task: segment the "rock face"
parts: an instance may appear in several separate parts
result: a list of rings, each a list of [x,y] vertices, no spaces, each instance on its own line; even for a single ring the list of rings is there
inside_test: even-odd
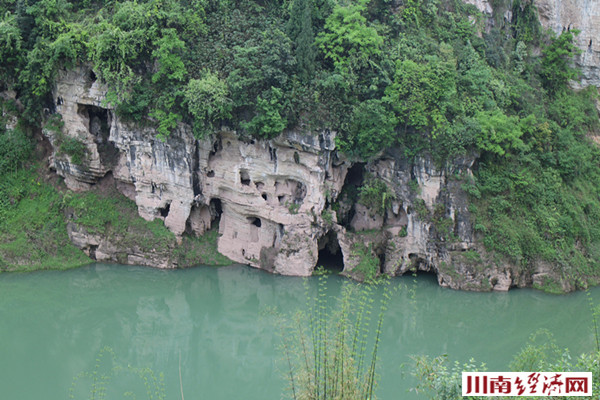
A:
[[[317,136],[292,132],[273,141],[241,141],[234,132],[222,131],[215,137],[200,142],[194,138],[189,127],[183,124],[164,141],[158,140],[153,130],[129,125],[119,120],[112,110],[103,105],[105,91],[91,78],[94,74],[84,68],[62,73],[57,82],[55,96],[57,110],[65,124],[60,131],[44,129],[54,148],[49,165],[63,176],[68,187],[75,191],[86,190],[111,172],[120,191],[137,203],[139,215],[148,220],[161,218],[169,229],[179,237],[185,233],[200,235],[217,224],[220,236],[218,247],[220,252],[235,261],[287,275],[310,275],[318,259],[317,241],[321,234],[321,213],[325,206],[327,193],[332,195],[340,191],[347,166],[344,162],[334,165],[333,156],[335,134],[325,131]],[[70,137],[85,145],[85,162],[78,166],[71,156],[61,151],[61,144]]]
[[[485,15],[490,15],[493,13],[493,9],[489,1],[490,0],[464,0],[465,3],[475,5],[479,11]]]
[[[578,85],[582,87],[593,86],[600,86],[600,0],[534,0],[538,9],[540,21],[545,28],[550,29],[559,35],[562,31],[576,29],[580,31],[575,42],[582,52],[575,60],[577,67],[581,69],[582,74],[581,81]]]
[[[562,32],[568,30],[576,30],[581,31],[575,40],[582,53],[575,57],[575,64],[581,72],[581,79],[572,85],[576,88],[583,88],[589,86],[595,86],[600,87],[600,0],[533,0],[538,12],[540,22],[544,29],[552,30],[558,35]],[[475,5],[485,16],[491,17],[494,11],[490,0],[463,0],[466,3]],[[505,13],[504,19],[509,21],[512,17],[510,10]],[[494,22],[490,19],[487,27],[492,26]]]
[[[49,166],[63,177],[70,190],[87,190],[111,174],[119,191],[136,202],[139,215],[148,220],[160,218],[175,235],[202,235],[209,229],[219,229],[218,251],[232,260],[284,275],[308,276],[319,265],[342,267],[345,274],[361,279],[364,260],[374,260],[376,274],[400,275],[412,271],[428,271],[436,274],[441,285],[459,289],[486,290],[507,290],[512,286],[532,285],[532,280],[513,275],[513,268],[487,261],[473,234],[466,195],[460,187],[469,176],[474,157],[458,160],[446,170],[439,170],[427,157],[410,162],[392,150],[370,163],[353,163],[339,158],[335,149],[335,133],[326,131],[315,134],[290,131],[271,141],[242,140],[234,132],[224,129],[213,137],[202,140],[195,139],[189,126],[182,124],[164,141],[157,139],[154,129],[126,124],[104,105],[105,92],[89,69],[82,68],[60,74],[55,91],[56,109],[65,124],[61,128],[43,130],[54,146]],[[349,195],[367,182],[383,182],[392,200],[385,212],[378,214]],[[70,239],[82,249],[94,249],[96,258],[114,260],[116,248],[107,238],[92,236],[74,224],[69,227]],[[142,254],[136,249],[120,262],[134,263],[139,262],[165,268],[176,266],[168,256],[157,254]],[[86,149],[79,165],[60,147],[74,139]],[[540,276],[549,272],[546,267],[540,267]]]

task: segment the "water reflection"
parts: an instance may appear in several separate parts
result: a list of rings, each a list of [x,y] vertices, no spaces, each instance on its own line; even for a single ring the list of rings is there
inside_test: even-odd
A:
[[[236,398],[254,399],[279,398],[285,384],[280,366],[277,319],[271,311],[290,313],[306,304],[306,292],[315,296],[318,281],[311,278],[306,286],[304,279],[276,276],[242,266],[168,271],[113,265],[99,264],[74,271],[0,275],[0,373],[3,378],[3,398],[64,399],[74,377],[82,371],[92,371],[98,353],[106,346],[112,348],[119,362],[164,372],[167,397],[179,397],[179,356],[186,395],[191,398],[229,399]],[[395,291],[386,314],[381,346],[380,398],[415,398],[403,394],[412,383],[400,378],[411,354],[448,355],[463,362],[472,356],[489,364],[491,370],[502,370],[531,334],[541,327],[555,333],[557,343],[578,353],[592,346],[587,300],[582,292],[566,296],[551,296],[529,290],[516,290],[509,293],[464,293],[441,288],[428,277],[394,279]],[[337,296],[348,281],[332,276],[327,284],[329,296]],[[128,382],[123,378],[117,382],[126,390]],[[36,385],[31,384],[31,376],[36,376]],[[591,292],[600,300],[600,291]],[[373,293],[377,301],[382,293]]]

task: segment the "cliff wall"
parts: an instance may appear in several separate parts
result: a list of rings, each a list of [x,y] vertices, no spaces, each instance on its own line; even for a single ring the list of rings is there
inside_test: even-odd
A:
[[[581,72],[581,79],[573,84],[577,88],[583,88],[589,86],[600,86],[600,0],[533,0],[538,12],[539,19],[543,29],[553,30],[557,35],[566,30],[576,30],[580,32],[575,41],[581,52],[575,59],[575,64]],[[476,6],[483,14],[491,17],[494,11],[492,4],[489,0],[465,0],[465,2]],[[509,10],[502,16],[506,19],[513,18]]]
[[[49,163],[72,191],[85,191],[111,178],[119,191],[136,202],[140,216],[147,220],[162,219],[167,227],[180,238],[186,235],[201,235],[210,229],[219,229],[218,251],[232,260],[284,275],[308,276],[318,265],[343,266],[343,273],[362,280],[367,273],[395,275],[425,271],[435,273],[441,285],[459,289],[488,290],[507,290],[512,286],[527,286],[554,272],[542,266],[527,277],[515,276],[513,267],[488,260],[474,237],[466,195],[460,186],[470,177],[474,158],[459,160],[446,170],[440,170],[426,157],[410,162],[402,155],[391,151],[368,163],[354,163],[340,157],[335,151],[335,132],[305,133],[290,131],[271,141],[244,140],[226,129],[205,140],[196,140],[189,127],[184,124],[162,142],[152,129],[123,122],[103,103],[105,91],[88,68],[61,72],[55,91],[56,108],[64,124],[60,130],[43,130],[54,147]],[[379,214],[346,194],[374,181],[383,182],[391,194],[390,208]],[[99,260],[112,260],[110,249],[119,246],[106,244],[103,251],[97,251],[99,239],[79,228],[74,220],[70,233],[75,244],[88,252],[93,247]],[[85,145],[85,155],[79,165],[60,148],[66,139],[73,139]],[[130,261],[168,268],[177,266],[168,260],[139,255]],[[364,270],[365,263],[375,270]]]

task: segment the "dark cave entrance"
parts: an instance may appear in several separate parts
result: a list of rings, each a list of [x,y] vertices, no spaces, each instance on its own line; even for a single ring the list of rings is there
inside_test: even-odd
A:
[[[365,163],[356,163],[349,168],[344,182],[344,186],[348,185],[352,185],[356,187],[362,186],[364,178]]]
[[[412,253],[409,254],[410,264],[410,268],[402,275],[408,276],[412,276],[417,277],[421,279],[431,279],[437,281],[437,273],[431,265],[427,261],[427,260],[417,254]]]
[[[119,151],[111,140],[109,141],[112,116],[110,110],[91,105],[83,104],[78,104],[78,114],[84,118],[87,122],[88,131],[94,136],[94,142],[96,143],[101,162],[105,166],[109,168],[114,167],[118,161]]]
[[[322,267],[327,271],[339,273],[343,271],[344,267],[343,256],[336,233],[334,231],[330,231],[318,240],[318,258],[316,266],[318,267]]]
[[[211,226],[216,228],[218,231],[222,212],[222,205],[221,200],[217,198],[214,198],[210,200],[209,205],[209,210],[211,215],[211,219],[212,221]]]
[[[166,219],[168,216],[170,209],[170,207],[171,203],[169,202],[167,203],[166,203],[164,207],[158,208],[160,215],[163,219]]]
[[[365,163],[356,163],[348,169],[339,197],[338,195],[338,202],[340,206],[337,212],[338,220],[342,226],[349,228],[351,222],[355,214],[355,206],[358,196],[358,190],[363,184],[365,172]]]

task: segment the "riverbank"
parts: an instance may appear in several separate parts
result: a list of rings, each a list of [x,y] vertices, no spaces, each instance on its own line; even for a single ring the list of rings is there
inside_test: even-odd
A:
[[[54,269],[63,270],[82,266],[97,260],[156,266],[175,267],[189,267],[195,265],[228,265],[232,262],[217,252],[217,233],[214,229],[199,237],[187,235],[179,242],[159,218],[149,223],[138,216],[135,203],[116,191],[110,184],[100,185],[85,193],[75,193],[67,189],[59,178],[36,164],[5,175],[2,182],[2,193],[5,198],[0,207],[0,271],[28,271]]]

